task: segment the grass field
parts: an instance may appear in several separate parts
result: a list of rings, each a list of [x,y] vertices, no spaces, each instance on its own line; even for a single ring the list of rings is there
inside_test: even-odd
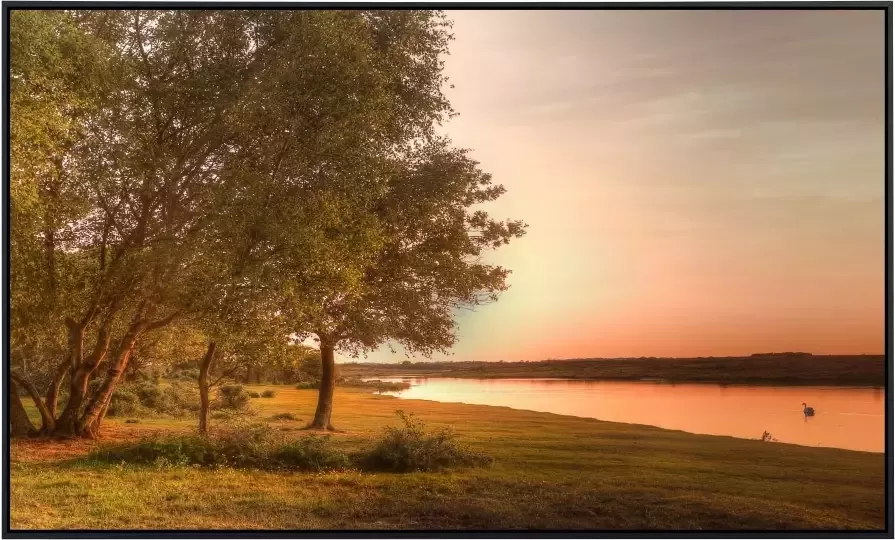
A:
[[[355,472],[278,474],[247,470],[88,464],[82,459],[93,443],[81,441],[17,440],[11,444],[11,529],[498,529],[521,528],[550,529],[882,529],[884,525],[884,455],[689,434],[648,427],[494,407],[395,399],[355,389],[337,390],[333,423],[344,432],[333,435],[339,445],[354,449],[368,444],[385,426],[396,424],[395,409],[411,412],[432,426],[452,425],[463,442],[496,458],[492,467],[441,473],[377,474]],[[301,437],[300,428],[312,417],[317,392],[286,387],[251,386],[252,390],[276,389],[276,398],[252,400],[255,418]],[[107,419],[106,441],[132,439],[157,431],[192,430],[194,419],[143,419],[132,425],[121,419]],[[297,421],[273,421],[268,418],[284,411],[297,415]]]
[[[395,376],[401,375],[473,378],[552,378],[620,380],[660,379],[676,382],[746,384],[853,386],[883,386],[885,382],[885,357],[880,355],[846,356],[815,355],[811,356],[769,356],[747,357],[591,359],[551,360],[536,362],[423,362],[403,364],[375,364],[371,363],[341,364],[342,375],[353,377]]]

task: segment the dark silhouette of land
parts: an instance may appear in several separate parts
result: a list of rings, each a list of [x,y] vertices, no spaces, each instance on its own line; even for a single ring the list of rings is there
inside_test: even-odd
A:
[[[636,358],[547,360],[536,362],[406,362],[391,364],[363,363],[347,363],[342,365],[343,375],[358,377],[397,376],[414,376],[480,378],[558,378],[592,380],[659,380],[671,382],[742,384],[849,386],[883,386],[885,382],[885,355],[812,355],[805,353],[760,353],[746,357],[654,358]]]

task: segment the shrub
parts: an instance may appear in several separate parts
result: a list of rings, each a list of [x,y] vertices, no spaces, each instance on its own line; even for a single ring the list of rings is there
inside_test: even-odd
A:
[[[229,385],[220,387],[217,402],[217,406],[224,409],[241,410],[248,406],[249,396],[242,385]]]
[[[319,381],[306,381],[308,382],[303,382],[296,384],[295,389],[319,389]]]
[[[249,391],[247,395],[251,398],[259,398],[262,396],[257,392],[253,391]]]
[[[189,368],[185,369],[181,369],[173,372],[168,375],[168,378],[178,380],[189,382],[194,382],[198,381],[199,375],[199,370],[195,368]]]
[[[269,389],[262,392],[261,397],[266,398],[271,398],[275,397],[276,393],[274,390]]]
[[[286,412],[288,413],[279,413],[274,415],[270,417],[270,420],[275,421],[285,420],[292,421],[297,421],[298,419],[294,414]]]
[[[368,453],[361,458],[363,465],[370,470],[396,472],[437,471],[464,466],[478,466],[490,464],[492,460],[490,456],[461,446],[452,431],[448,427],[433,431],[428,431],[423,423],[411,415],[399,410],[395,412],[403,424],[399,427],[387,427],[384,435]]]
[[[130,416],[138,414],[161,414],[179,416],[190,413],[199,409],[198,389],[193,385],[175,382],[162,387],[156,380],[145,380],[139,382],[129,383],[121,385],[112,396],[107,414],[111,416]]]
[[[140,423],[140,420],[131,418],[125,420],[125,423],[131,424]]]
[[[288,442],[268,426],[238,426],[231,430],[215,433],[208,438],[195,435],[186,435],[145,438],[135,443],[111,446],[102,446],[90,452],[88,460],[99,462],[145,464],[160,466],[187,466],[220,467],[225,466],[273,470],[296,470],[315,471],[351,468],[351,461],[346,454],[332,447],[329,437],[305,436]]]
[[[238,425],[225,430],[216,432],[211,439],[212,446],[217,455],[216,463],[222,463],[230,466],[242,468],[269,468],[268,457],[272,447],[276,445],[275,432],[271,427],[263,424],[257,425]]]
[[[135,393],[133,388],[127,385],[123,385],[113,393],[106,415],[114,417],[117,416],[124,416],[133,415],[142,412],[141,402],[138,395]]]
[[[351,468],[351,461],[346,454],[332,447],[329,436],[322,436],[308,435],[292,441],[279,447],[272,453],[271,458],[280,468],[291,470],[303,470],[316,471],[346,469]]]
[[[139,399],[140,403],[148,408],[156,410],[162,407],[164,399],[164,394],[161,386],[150,381],[146,381],[137,384],[134,389]]]
[[[186,436],[151,437],[140,440],[136,443],[106,446],[101,446],[91,451],[88,455],[88,460],[115,463],[123,462],[136,464],[181,465],[198,464],[208,466],[215,464],[216,454],[210,440],[196,435]]]

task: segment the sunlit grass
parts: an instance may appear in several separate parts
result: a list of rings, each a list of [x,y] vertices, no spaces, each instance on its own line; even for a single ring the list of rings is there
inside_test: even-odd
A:
[[[87,464],[81,460],[92,443],[27,441],[12,444],[11,521],[13,529],[90,528],[362,528],[662,528],[883,528],[884,455],[709,436],[506,408],[395,399],[351,388],[337,391],[333,423],[344,432],[333,435],[335,442],[346,450],[364,449],[385,425],[396,425],[395,409],[411,412],[432,427],[451,425],[464,443],[495,458],[492,467],[443,473],[380,474],[349,472],[276,474],[271,472]],[[251,400],[254,421],[263,422],[277,414],[292,413],[297,421],[270,421],[271,426],[296,436],[313,414],[317,392],[287,386],[251,386],[253,391],[276,390],[275,398]],[[195,419],[141,418],[140,424],[125,424],[123,419],[108,419],[107,440],[129,439],[155,431],[188,431],[194,429]]]

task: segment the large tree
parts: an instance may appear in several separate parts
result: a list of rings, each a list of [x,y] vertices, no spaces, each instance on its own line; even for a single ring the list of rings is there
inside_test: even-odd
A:
[[[214,315],[216,296],[247,288],[251,301],[268,302],[273,298],[302,313],[324,296],[355,294],[388,238],[388,231],[371,207],[386,194],[395,158],[405,154],[411,141],[431,138],[434,123],[451,112],[439,89],[444,82],[439,57],[448,39],[443,15],[426,11],[220,11],[106,10],[16,13],[12,20],[13,222],[12,305],[17,361],[16,380],[31,396],[42,415],[42,432],[84,436],[96,436],[112,395],[140,340],[180,319]],[[67,376],[69,398],[57,412],[59,389]],[[35,120],[45,117],[54,121],[48,127]],[[36,301],[28,294],[36,289],[43,295]],[[80,76],[96,83],[79,86]]]

